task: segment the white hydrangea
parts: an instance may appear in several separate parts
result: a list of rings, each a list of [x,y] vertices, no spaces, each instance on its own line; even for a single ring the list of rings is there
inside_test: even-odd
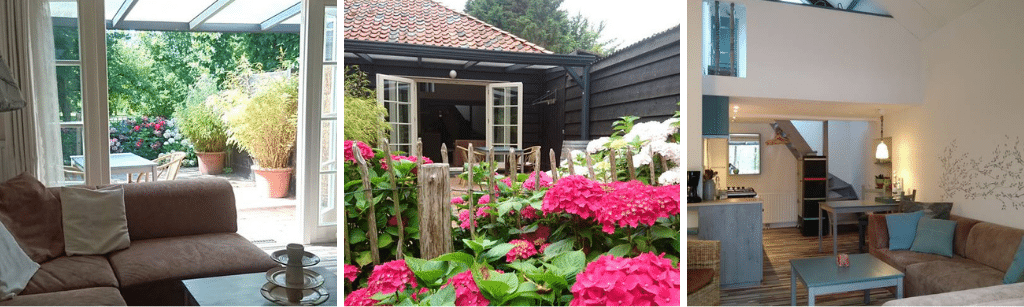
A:
[[[674,161],[676,165],[681,164],[680,145],[679,143],[669,143],[662,141],[654,141],[650,143],[650,147],[655,153],[659,154],[667,160],[670,161]]]
[[[602,137],[591,141],[588,144],[586,150],[592,154],[596,153],[601,150],[605,149],[605,145],[610,141],[610,137]]]
[[[165,144],[170,143],[175,143],[175,138],[171,137],[172,138],[169,138]]]
[[[676,128],[656,121],[652,121],[636,124],[635,124],[630,131],[623,136],[623,140],[631,141],[638,139],[646,143],[653,141],[665,141],[669,135],[673,134]]]
[[[632,157],[632,161],[635,168],[639,168],[643,166],[648,165],[652,162],[650,151],[650,146],[644,146],[641,151]]]
[[[679,131],[678,123],[680,122],[680,119],[676,117],[671,117],[662,122],[662,124],[670,128],[671,130],[671,134],[673,134]]]
[[[659,176],[658,181],[658,185],[671,185],[680,183],[680,174],[679,167],[675,167],[666,171]]]

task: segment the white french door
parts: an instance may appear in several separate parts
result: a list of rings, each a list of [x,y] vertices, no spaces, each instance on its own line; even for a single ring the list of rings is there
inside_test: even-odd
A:
[[[342,149],[340,130],[338,119],[339,108],[338,95],[341,88],[341,80],[336,55],[340,53],[337,0],[303,0],[302,5],[303,18],[300,30],[301,47],[300,54],[300,67],[299,131],[297,157],[297,197],[300,201],[300,221],[304,243],[316,243],[337,242],[337,207],[342,184],[338,172],[338,154]]]
[[[391,128],[389,140],[390,150],[404,152],[408,155],[415,155],[411,152],[418,137],[418,105],[416,97],[416,82],[411,79],[381,74],[377,74],[376,81],[377,100],[388,110],[387,120]]]
[[[522,148],[522,127],[521,123],[523,98],[522,96],[523,82],[513,83],[494,83],[487,85],[486,94],[486,114],[487,118],[486,131],[487,147],[507,147]],[[495,155],[495,159],[504,162],[505,155]]]

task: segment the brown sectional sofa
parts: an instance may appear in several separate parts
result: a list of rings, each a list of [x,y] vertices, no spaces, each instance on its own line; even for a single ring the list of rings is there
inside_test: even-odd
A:
[[[233,191],[229,183],[219,179],[203,179],[124,184],[126,216],[131,243],[129,248],[105,255],[87,256],[62,256],[41,264],[40,268],[23,291],[13,299],[0,302],[2,305],[184,305],[186,294],[180,281],[185,279],[247,273],[264,272],[277,265],[267,254],[237,233],[237,216]],[[59,198],[60,189],[52,188],[48,191]]]
[[[869,253],[905,273],[904,288],[906,297],[925,295],[1000,285],[1007,270],[1013,261],[1018,246],[1024,236],[1024,230],[952,215],[949,219],[957,222],[954,237],[953,248],[954,256],[950,258],[939,255],[920,253],[908,250],[893,251],[888,249],[889,237],[885,215],[871,214],[869,218]]]

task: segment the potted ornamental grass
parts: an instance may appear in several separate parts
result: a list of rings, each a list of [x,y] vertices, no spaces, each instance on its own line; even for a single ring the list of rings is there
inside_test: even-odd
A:
[[[197,157],[200,172],[205,175],[221,174],[224,167],[225,151],[228,137],[227,128],[221,117],[221,113],[205,102],[188,103],[185,108],[176,114],[180,131],[193,145]]]
[[[248,153],[255,162],[253,169],[257,176],[257,186],[265,189],[271,198],[281,198],[288,195],[293,169],[290,164],[290,158],[295,149],[297,134],[298,76],[288,74],[287,76],[263,81],[253,89],[253,94],[249,97],[236,91],[229,91],[223,95],[234,96],[235,108],[227,117],[230,136],[229,141]]]

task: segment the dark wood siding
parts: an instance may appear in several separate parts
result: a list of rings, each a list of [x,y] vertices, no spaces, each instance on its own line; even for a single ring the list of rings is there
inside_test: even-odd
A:
[[[623,116],[631,115],[640,117],[638,122],[667,119],[679,110],[681,77],[680,72],[680,33],[677,27],[651,37],[596,62],[591,71],[591,97],[590,134],[592,139],[604,136],[609,136],[612,132],[612,122]],[[560,113],[565,131],[561,136],[564,140],[578,140],[581,136],[581,88],[561,69],[551,69],[545,78],[547,87],[560,91],[558,104],[564,105]]]

